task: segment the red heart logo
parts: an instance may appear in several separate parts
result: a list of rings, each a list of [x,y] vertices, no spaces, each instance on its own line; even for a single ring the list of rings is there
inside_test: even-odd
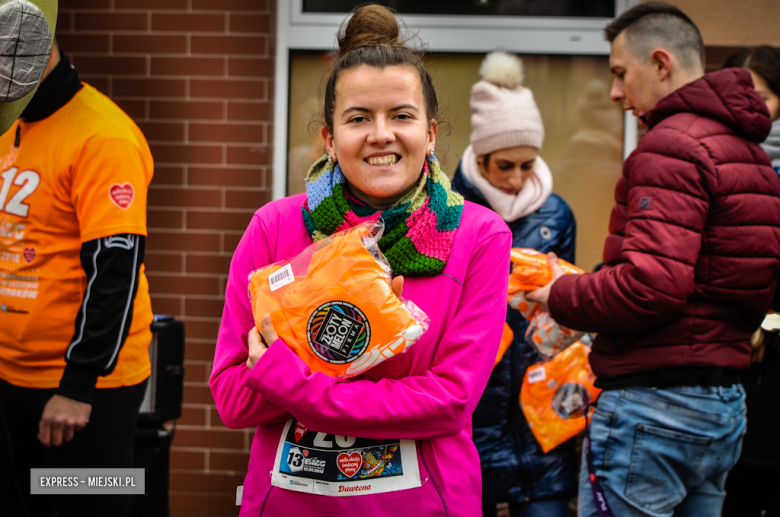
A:
[[[23,251],[23,256],[25,260],[28,264],[32,262],[35,258],[37,254],[36,250],[37,249],[29,247],[25,247]]]
[[[122,184],[113,184],[109,190],[109,196],[113,203],[123,210],[127,210],[134,200],[134,189],[131,183],[126,183]]]
[[[362,457],[360,453],[355,451],[350,454],[344,453],[339,454],[337,458],[337,465],[339,469],[346,477],[351,478],[359,471],[362,465]]]
[[[309,453],[309,450],[308,449],[304,449],[302,452],[302,453],[304,457],[308,457]]]
[[[307,431],[306,427],[299,423],[297,423],[296,426],[294,433],[295,442],[298,443],[300,439],[304,436]]]

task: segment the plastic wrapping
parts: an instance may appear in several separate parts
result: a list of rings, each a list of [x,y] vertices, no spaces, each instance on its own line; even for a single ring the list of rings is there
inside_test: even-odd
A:
[[[511,251],[510,259],[513,264],[513,268],[509,282],[509,291],[510,297],[520,291],[532,291],[548,284],[552,279],[552,273],[545,254],[531,249],[513,248]],[[562,259],[557,260],[566,274],[583,274],[585,271],[577,267]]]
[[[396,297],[391,286],[391,268],[376,244],[383,231],[382,222],[367,222],[314,243],[294,258],[259,269],[249,276],[249,291],[254,318],[258,329],[264,315],[269,313],[278,336],[313,370],[344,379],[359,375],[385,360],[403,352],[417,341],[429,327],[429,319],[412,301]]]
[[[583,337],[584,333],[570,329],[556,322],[549,313],[542,311],[538,311],[531,319],[525,335],[526,342],[533,346],[542,357],[548,360],[553,358],[554,356],[578,341]]]
[[[526,300],[525,293],[547,284],[553,279],[547,260],[547,256],[534,250],[513,248],[511,252],[511,261],[515,264],[510,279],[508,302],[511,307],[518,310],[525,319],[529,321],[525,336],[526,342],[537,350],[540,356],[548,360],[582,338],[585,333],[570,329],[556,322],[549,313],[542,311],[538,303]],[[582,274],[584,271],[559,258],[559,262],[567,274]]]
[[[509,299],[509,306],[518,310],[525,319],[529,321],[525,336],[526,342],[537,350],[540,356],[546,360],[550,360],[556,354],[583,338],[584,332],[572,330],[556,322],[549,313],[542,311],[538,303],[527,300],[523,291],[519,291]]]
[[[558,353],[550,362],[541,362],[527,369],[521,390],[520,403],[525,416],[531,430],[545,453],[549,451],[585,430],[585,413],[587,406],[596,399],[601,390],[594,386],[595,377],[588,363],[589,347],[579,342]]]

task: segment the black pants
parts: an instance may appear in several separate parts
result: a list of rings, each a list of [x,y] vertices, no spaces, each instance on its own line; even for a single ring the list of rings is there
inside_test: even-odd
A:
[[[730,471],[726,483],[726,490],[727,494],[724,503],[722,517],[780,517],[780,498],[778,498],[777,490],[780,485],[780,467],[764,467],[746,466],[740,462]],[[777,447],[777,443],[767,443],[767,447]]]
[[[513,503],[509,504],[508,513],[510,517],[567,517],[570,515],[569,506],[569,499],[564,497],[551,497],[537,500],[525,503]],[[496,504],[487,503],[483,501],[483,517],[497,517],[499,514]]]
[[[131,495],[30,495],[30,468],[133,468],[134,439],[138,412],[146,390],[146,381],[134,386],[97,390],[92,408],[89,422],[85,428],[76,432],[73,439],[59,446],[43,447],[38,438],[38,425],[45,405],[54,393],[54,389],[38,389],[18,387],[0,380],[0,504],[3,514],[16,517],[105,517],[126,517],[129,513],[132,499]]]

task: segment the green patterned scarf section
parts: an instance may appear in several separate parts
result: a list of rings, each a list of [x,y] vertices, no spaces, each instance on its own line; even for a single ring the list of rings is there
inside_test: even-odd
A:
[[[383,220],[386,229],[378,244],[389,262],[395,274],[409,276],[432,276],[441,272],[449,256],[455,233],[460,222],[464,201],[461,195],[452,191],[449,179],[441,170],[438,160],[434,158],[426,159],[420,179],[415,187],[393,205],[383,210],[378,210],[363,204],[347,194],[346,179],[339,165],[328,162],[326,154],[313,165],[307,177],[307,199],[302,208],[304,222],[313,240],[317,241],[334,233],[367,221]]]

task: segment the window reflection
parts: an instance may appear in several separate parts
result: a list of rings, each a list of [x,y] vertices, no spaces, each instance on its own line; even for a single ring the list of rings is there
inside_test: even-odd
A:
[[[619,106],[608,99],[610,83],[600,79],[591,79],[584,84],[575,107],[576,117],[576,130],[569,140],[562,157],[551,166],[554,178],[554,190],[568,202],[576,217],[578,228],[577,264],[589,271],[601,260],[602,246],[608,232],[609,219],[614,202],[614,189],[622,171],[623,142],[622,138],[623,114]]]

